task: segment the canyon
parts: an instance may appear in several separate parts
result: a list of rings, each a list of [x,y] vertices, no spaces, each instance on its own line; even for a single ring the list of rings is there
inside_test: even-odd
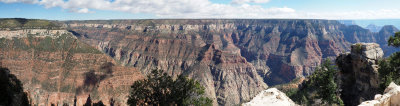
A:
[[[127,99],[128,91],[135,80],[144,78],[140,72],[133,68],[119,66],[113,59],[94,48],[86,44],[81,42],[67,30],[57,29],[50,29],[39,27],[34,29],[25,28],[10,30],[4,30],[0,31],[0,67],[7,67],[10,71],[10,73],[15,75],[22,83],[31,105],[45,106],[54,105],[83,105],[86,101],[89,95],[94,102],[102,101],[105,105],[110,105],[111,98],[115,102],[114,105],[125,105]]]
[[[385,26],[378,32],[373,32],[356,25],[347,26],[333,20],[228,20],[219,20],[205,19],[203,20],[120,20],[106,21],[102,20],[94,21],[67,21],[65,25],[72,32],[82,41],[97,48],[115,59],[125,66],[132,66],[137,68],[145,74],[150,70],[156,68],[166,70],[170,75],[186,74],[200,81],[205,85],[209,95],[215,99],[220,105],[230,103],[236,104],[253,96],[265,88],[265,84],[272,86],[289,82],[293,79],[310,75],[315,67],[320,64],[323,58],[334,58],[341,53],[350,50],[351,43],[364,42],[376,42],[381,45],[386,54],[390,54],[399,49],[387,46],[386,41],[389,37],[399,30],[393,26]],[[225,92],[230,92],[231,96],[227,96]],[[250,81],[248,82],[243,85],[243,81]]]
[[[380,44],[386,57],[399,49],[387,46],[387,39],[399,30],[393,26],[383,26],[379,32],[372,32],[359,26],[353,25],[347,26],[334,20],[268,19],[162,19],[159,20],[99,20],[77,21],[61,21],[53,22],[60,25],[59,29],[37,28],[13,28],[1,27],[0,36],[0,57],[2,66],[9,68],[22,82],[29,96],[38,104],[55,104],[72,103],[76,95],[80,103],[84,102],[89,95],[97,101],[101,100],[107,104],[111,98],[116,99],[117,103],[125,104],[126,97],[130,84],[148,74],[154,69],[161,69],[173,76],[184,74],[200,82],[206,89],[206,95],[214,100],[214,105],[236,105],[246,102],[270,86],[286,83],[296,78],[304,77],[313,73],[313,69],[320,64],[324,58],[335,58],[345,51],[349,51],[352,43],[363,42],[374,42]],[[88,81],[85,87],[85,79],[94,79],[94,81]],[[56,99],[44,99],[46,98],[58,98]],[[56,88],[47,86],[57,86]]]

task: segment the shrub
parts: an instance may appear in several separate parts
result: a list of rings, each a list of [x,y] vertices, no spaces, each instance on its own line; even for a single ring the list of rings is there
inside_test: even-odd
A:
[[[201,86],[200,83],[192,79],[189,79],[182,75],[179,75],[177,79],[173,80],[169,75],[160,70],[153,70],[150,75],[147,76],[147,79],[137,81],[131,86],[132,90],[129,96],[128,105],[134,106],[139,105],[179,105],[177,106],[186,105],[194,105],[199,106],[208,105],[212,105],[212,100],[206,97],[203,97],[204,92],[204,87]]]

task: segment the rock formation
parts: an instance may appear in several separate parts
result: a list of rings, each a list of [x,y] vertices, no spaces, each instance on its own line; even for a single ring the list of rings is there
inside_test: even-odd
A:
[[[381,30],[382,26],[378,26],[373,24],[370,24],[366,27],[365,28],[370,30],[372,32],[379,32]]]
[[[392,82],[385,90],[384,93],[384,95],[379,94],[375,95],[374,100],[366,101],[362,102],[359,106],[399,106],[400,104],[400,86],[399,86]]]
[[[270,88],[266,90],[261,92],[261,93],[256,96],[249,102],[242,104],[242,106],[299,106],[293,102],[290,98],[286,96],[286,94],[282,92],[275,88]]]
[[[342,89],[341,93],[341,97],[345,104],[353,106],[353,105],[357,105],[365,100],[369,100],[373,99],[375,94],[379,93],[378,88],[379,90],[378,66],[377,61],[383,57],[383,52],[379,45],[375,43],[359,43],[351,45],[351,53],[346,53],[341,55],[337,57],[336,62],[338,66],[340,71],[339,82],[340,89]]]
[[[118,66],[118,62],[116,62],[109,56],[86,44],[79,41],[72,34],[65,30],[33,29],[27,29],[24,28],[16,30],[6,30],[0,31],[0,60],[1,66],[9,68],[10,72],[20,79],[24,87],[24,91],[28,93],[29,98],[32,105],[44,105],[48,106],[52,104],[57,105],[62,105],[64,104],[73,105],[76,97],[76,104],[79,106],[86,102],[86,98],[91,95],[93,101],[96,102],[101,100],[104,104],[109,105],[109,99],[115,99],[115,105],[125,105],[130,86],[135,81],[142,78],[141,73],[133,68]]]
[[[155,68],[166,70],[170,75],[176,75],[183,73],[194,77],[205,85],[209,95],[221,104],[228,103],[241,103],[238,101],[245,101],[259,92],[263,90],[264,86],[263,82],[272,85],[280,84],[288,82],[295,78],[310,75],[315,67],[320,64],[323,58],[334,58],[344,51],[349,50],[352,43],[363,42],[382,42],[386,45],[385,39],[393,34],[397,29],[391,26],[388,26],[380,31],[386,33],[376,33],[355,25],[351,26],[343,25],[336,21],[324,20],[219,20],[205,19],[203,20],[118,20],[108,21],[104,20],[90,21],[68,21],[64,22],[66,27],[83,42],[96,47],[101,51],[106,53],[123,65],[136,67],[146,74]],[[225,91],[231,94],[239,94],[234,96],[226,96]],[[255,83],[244,83],[240,80],[243,80]],[[242,89],[243,88],[254,88],[254,90]],[[227,90],[227,86],[235,88]],[[204,73],[200,75],[193,73]]]
[[[206,94],[214,100],[215,104],[224,105],[236,105],[248,100],[267,88],[266,83],[270,85],[282,84],[290,81],[295,78],[310,75],[315,67],[320,64],[323,58],[335,57],[345,50],[350,50],[350,44],[358,42],[376,42],[382,45],[387,45],[385,41],[398,30],[392,26],[384,26],[380,32],[375,33],[358,26],[347,26],[332,20],[215,20],[211,19],[199,20],[114,20],[72,21],[62,21],[62,27],[57,27],[51,22],[41,20],[11,19],[0,20],[0,57],[2,65],[9,67],[12,73],[19,77],[28,90],[30,97],[35,98],[34,103],[51,104],[61,104],[68,100],[73,100],[75,94],[85,83],[91,86],[77,96],[78,101],[84,102],[90,93],[95,102],[101,99],[106,105],[112,94],[118,91],[125,92],[133,81],[141,77],[140,73],[131,67],[135,68],[145,74],[156,68],[164,70],[169,74],[175,76],[181,74],[185,74],[201,82],[206,88]],[[123,95],[116,94],[116,103],[123,103]],[[103,98],[97,98],[96,93],[103,93],[108,92]],[[394,52],[390,47],[382,46],[385,51]],[[47,86],[57,86],[56,89]],[[113,70],[111,75],[108,70]],[[62,29],[67,27],[68,31]],[[128,67],[119,67],[123,65]]]

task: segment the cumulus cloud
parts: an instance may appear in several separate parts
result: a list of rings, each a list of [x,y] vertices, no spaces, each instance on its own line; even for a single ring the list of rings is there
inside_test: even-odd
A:
[[[69,10],[70,12],[85,13],[92,13],[88,10],[109,10],[126,12],[131,13],[141,13],[152,14],[160,18],[242,18],[259,17],[263,18],[267,16],[268,17],[281,17],[285,14],[290,14],[296,11],[295,10],[287,7],[281,7],[265,8],[258,5],[250,5],[246,3],[265,3],[270,0],[235,0],[232,2],[244,2],[239,4],[234,5],[228,4],[219,4],[213,3],[208,0],[112,0],[114,1],[108,0],[0,0],[1,2],[10,3],[15,3],[19,2],[35,4],[42,5],[46,8],[59,7]]]
[[[118,11],[136,14],[137,13],[141,13],[150,14],[158,16],[154,18],[259,18],[257,19],[266,18],[288,18],[301,19],[305,18],[318,19],[363,19],[386,18],[400,18],[400,10],[385,10],[363,11],[330,12],[320,13],[316,12],[298,11],[289,7],[262,7],[256,3],[266,3],[271,0],[232,0],[232,2],[227,4],[213,3],[208,0],[0,0],[0,2],[9,3],[26,3],[40,5],[44,6],[46,8],[59,7],[67,10],[71,12],[82,13],[92,13],[94,12],[89,10],[105,10]]]
[[[238,4],[251,3],[266,3],[270,1],[271,0],[232,0],[233,5],[234,4]]]

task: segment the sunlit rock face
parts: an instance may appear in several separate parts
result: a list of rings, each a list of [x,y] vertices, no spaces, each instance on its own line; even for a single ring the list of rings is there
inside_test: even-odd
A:
[[[351,46],[351,53],[346,53],[341,55],[337,57],[336,62],[340,70],[340,74],[339,78],[340,80],[339,85],[342,90],[341,93],[341,97],[345,104],[353,106],[358,104],[364,101],[373,99],[375,94],[379,93],[379,88],[378,61],[380,58],[381,60],[384,54],[378,43],[356,43]]]
[[[400,86],[399,86],[392,82],[385,90],[383,95],[381,94],[379,94],[375,95],[374,100],[366,101],[361,103],[359,106],[399,106],[400,104]]]
[[[95,47],[102,52],[106,53],[119,63],[126,66],[132,66],[146,74],[150,73],[152,69],[162,69],[175,76],[182,73],[201,81],[206,88],[207,94],[214,100],[215,104],[224,105],[229,105],[238,104],[251,98],[267,87],[266,84],[273,85],[285,83],[295,78],[310,75],[315,67],[320,64],[323,58],[334,58],[344,51],[349,51],[352,43],[363,42],[377,42],[382,45],[387,45],[385,40],[394,33],[397,29],[392,26],[386,26],[379,32],[372,32],[357,26],[347,26],[331,20],[227,20],[200,19],[200,20],[184,20],[115,20],[109,21],[105,20],[91,21],[68,21],[64,22],[66,27],[81,41]],[[392,48],[383,46],[384,51],[392,52]]]
[[[32,105],[44,105],[49,106],[52,104],[60,106],[66,104],[71,105],[75,104],[79,106],[83,105],[90,94],[94,102],[101,101],[107,105],[110,105],[110,99],[116,100],[114,105],[126,105],[127,96],[129,93],[130,85],[137,80],[143,78],[141,73],[133,68],[119,66],[112,58],[91,46],[81,42],[74,36],[66,30],[32,29],[22,29],[18,30],[4,30],[0,31],[0,66],[9,68],[10,72],[20,79]]]
[[[286,96],[286,94],[282,92],[275,88],[270,88],[266,90],[261,92],[256,96],[249,102],[242,104],[242,106],[300,106],[296,104],[290,99],[290,98]]]

